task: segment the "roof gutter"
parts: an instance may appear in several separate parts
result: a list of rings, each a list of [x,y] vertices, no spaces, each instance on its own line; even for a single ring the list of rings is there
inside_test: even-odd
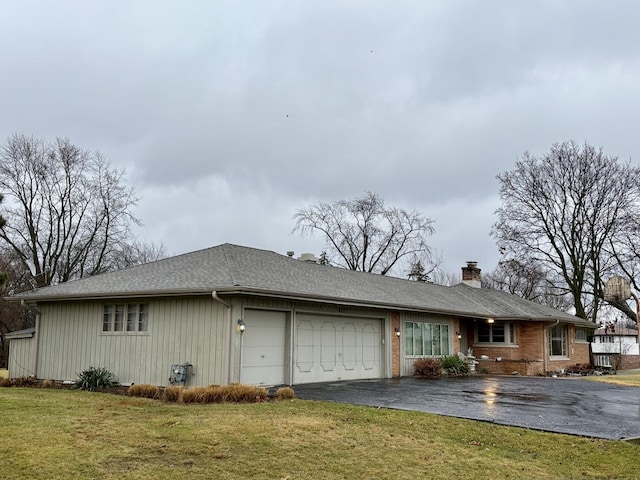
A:
[[[219,298],[218,294],[219,293],[215,290],[211,292],[211,295],[214,300],[220,303],[229,309],[231,308],[231,305],[228,303]]]

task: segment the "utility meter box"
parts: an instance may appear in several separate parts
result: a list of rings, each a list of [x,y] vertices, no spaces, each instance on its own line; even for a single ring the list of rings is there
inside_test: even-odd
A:
[[[185,385],[188,377],[189,369],[193,366],[189,363],[185,363],[183,364],[175,364],[171,365],[171,367],[169,379],[169,383],[173,385],[180,384]]]

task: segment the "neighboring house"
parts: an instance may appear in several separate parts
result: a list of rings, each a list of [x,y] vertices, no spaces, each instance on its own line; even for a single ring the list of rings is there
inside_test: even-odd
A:
[[[497,373],[534,375],[590,361],[586,334],[594,330],[591,322],[503,292],[480,288],[480,270],[473,261],[463,268],[463,284],[449,287],[342,269],[317,263],[306,253],[299,260],[269,251],[227,244],[117,271],[26,292],[10,298],[36,308],[36,329],[11,338],[9,371],[12,377],[28,374],[43,379],[70,381],[87,367],[104,367],[116,374],[122,384],[141,383],[167,385],[174,366],[189,364],[186,385],[228,384],[233,382],[270,385],[391,377],[412,375],[415,359],[427,356],[439,356],[472,350],[475,356],[487,355],[490,360],[480,360],[479,367]]]
[[[592,350],[595,366],[617,370],[621,369],[640,368],[640,355],[638,341],[638,330],[616,326],[611,323],[596,330],[593,336],[592,346]]]

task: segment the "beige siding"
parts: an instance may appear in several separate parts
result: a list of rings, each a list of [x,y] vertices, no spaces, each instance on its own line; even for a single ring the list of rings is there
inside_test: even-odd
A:
[[[400,366],[402,376],[412,376],[414,373],[414,363],[418,357],[414,356],[405,356],[404,322],[417,322],[439,324],[444,324],[449,326],[449,354],[455,354],[459,349],[459,342],[455,336],[456,330],[459,326],[457,317],[434,314],[427,314],[411,312],[404,312],[400,314],[400,329],[402,333],[399,339],[399,350],[402,361]]]
[[[167,385],[171,364],[188,362],[193,363],[193,376],[189,378],[188,385],[227,384],[229,355],[229,336],[231,332],[231,317],[226,307],[210,298],[203,297],[143,300],[149,304],[148,333],[102,333],[102,302],[72,302],[40,305],[39,343],[40,351],[37,368],[37,376],[42,379],[74,380],[79,372],[89,367],[104,367],[116,374],[121,383],[149,383],[160,385]]]
[[[35,376],[36,341],[35,336],[27,338],[19,338],[11,339],[9,345],[9,351],[8,368],[9,378],[17,378],[22,377]]]

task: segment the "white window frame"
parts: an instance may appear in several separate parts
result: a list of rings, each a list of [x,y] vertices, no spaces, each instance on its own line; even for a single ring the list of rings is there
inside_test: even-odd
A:
[[[451,348],[450,344],[452,327],[448,324],[442,324],[429,322],[405,321],[403,334],[404,336],[404,353],[405,357],[423,358],[424,357],[440,357],[451,354]]]
[[[479,346],[517,346],[517,336],[516,331],[517,324],[514,322],[507,322],[485,323],[481,323],[476,324],[475,333],[475,344]],[[485,341],[480,340],[481,335],[480,328],[488,330],[488,341],[484,340]],[[503,330],[503,335],[497,331],[494,334],[494,330],[499,330],[495,328],[500,326]],[[504,337],[503,341],[496,341],[495,338],[499,338],[502,336]]]
[[[559,324],[549,329],[549,353],[551,359],[565,359],[569,358],[568,349],[568,326],[565,324]],[[554,348],[558,343],[559,341],[560,349],[561,353],[554,353]],[[554,332],[559,332],[561,335],[554,335]]]
[[[149,319],[149,307],[148,303],[133,302],[129,303],[109,303],[103,304],[102,315],[102,322],[101,335],[148,335]]]
[[[588,334],[587,329],[581,328],[575,328],[575,341],[578,343],[588,343]]]
[[[611,355],[596,355],[595,358],[595,365],[599,367],[607,367],[611,368],[612,367],[611,360]]]

